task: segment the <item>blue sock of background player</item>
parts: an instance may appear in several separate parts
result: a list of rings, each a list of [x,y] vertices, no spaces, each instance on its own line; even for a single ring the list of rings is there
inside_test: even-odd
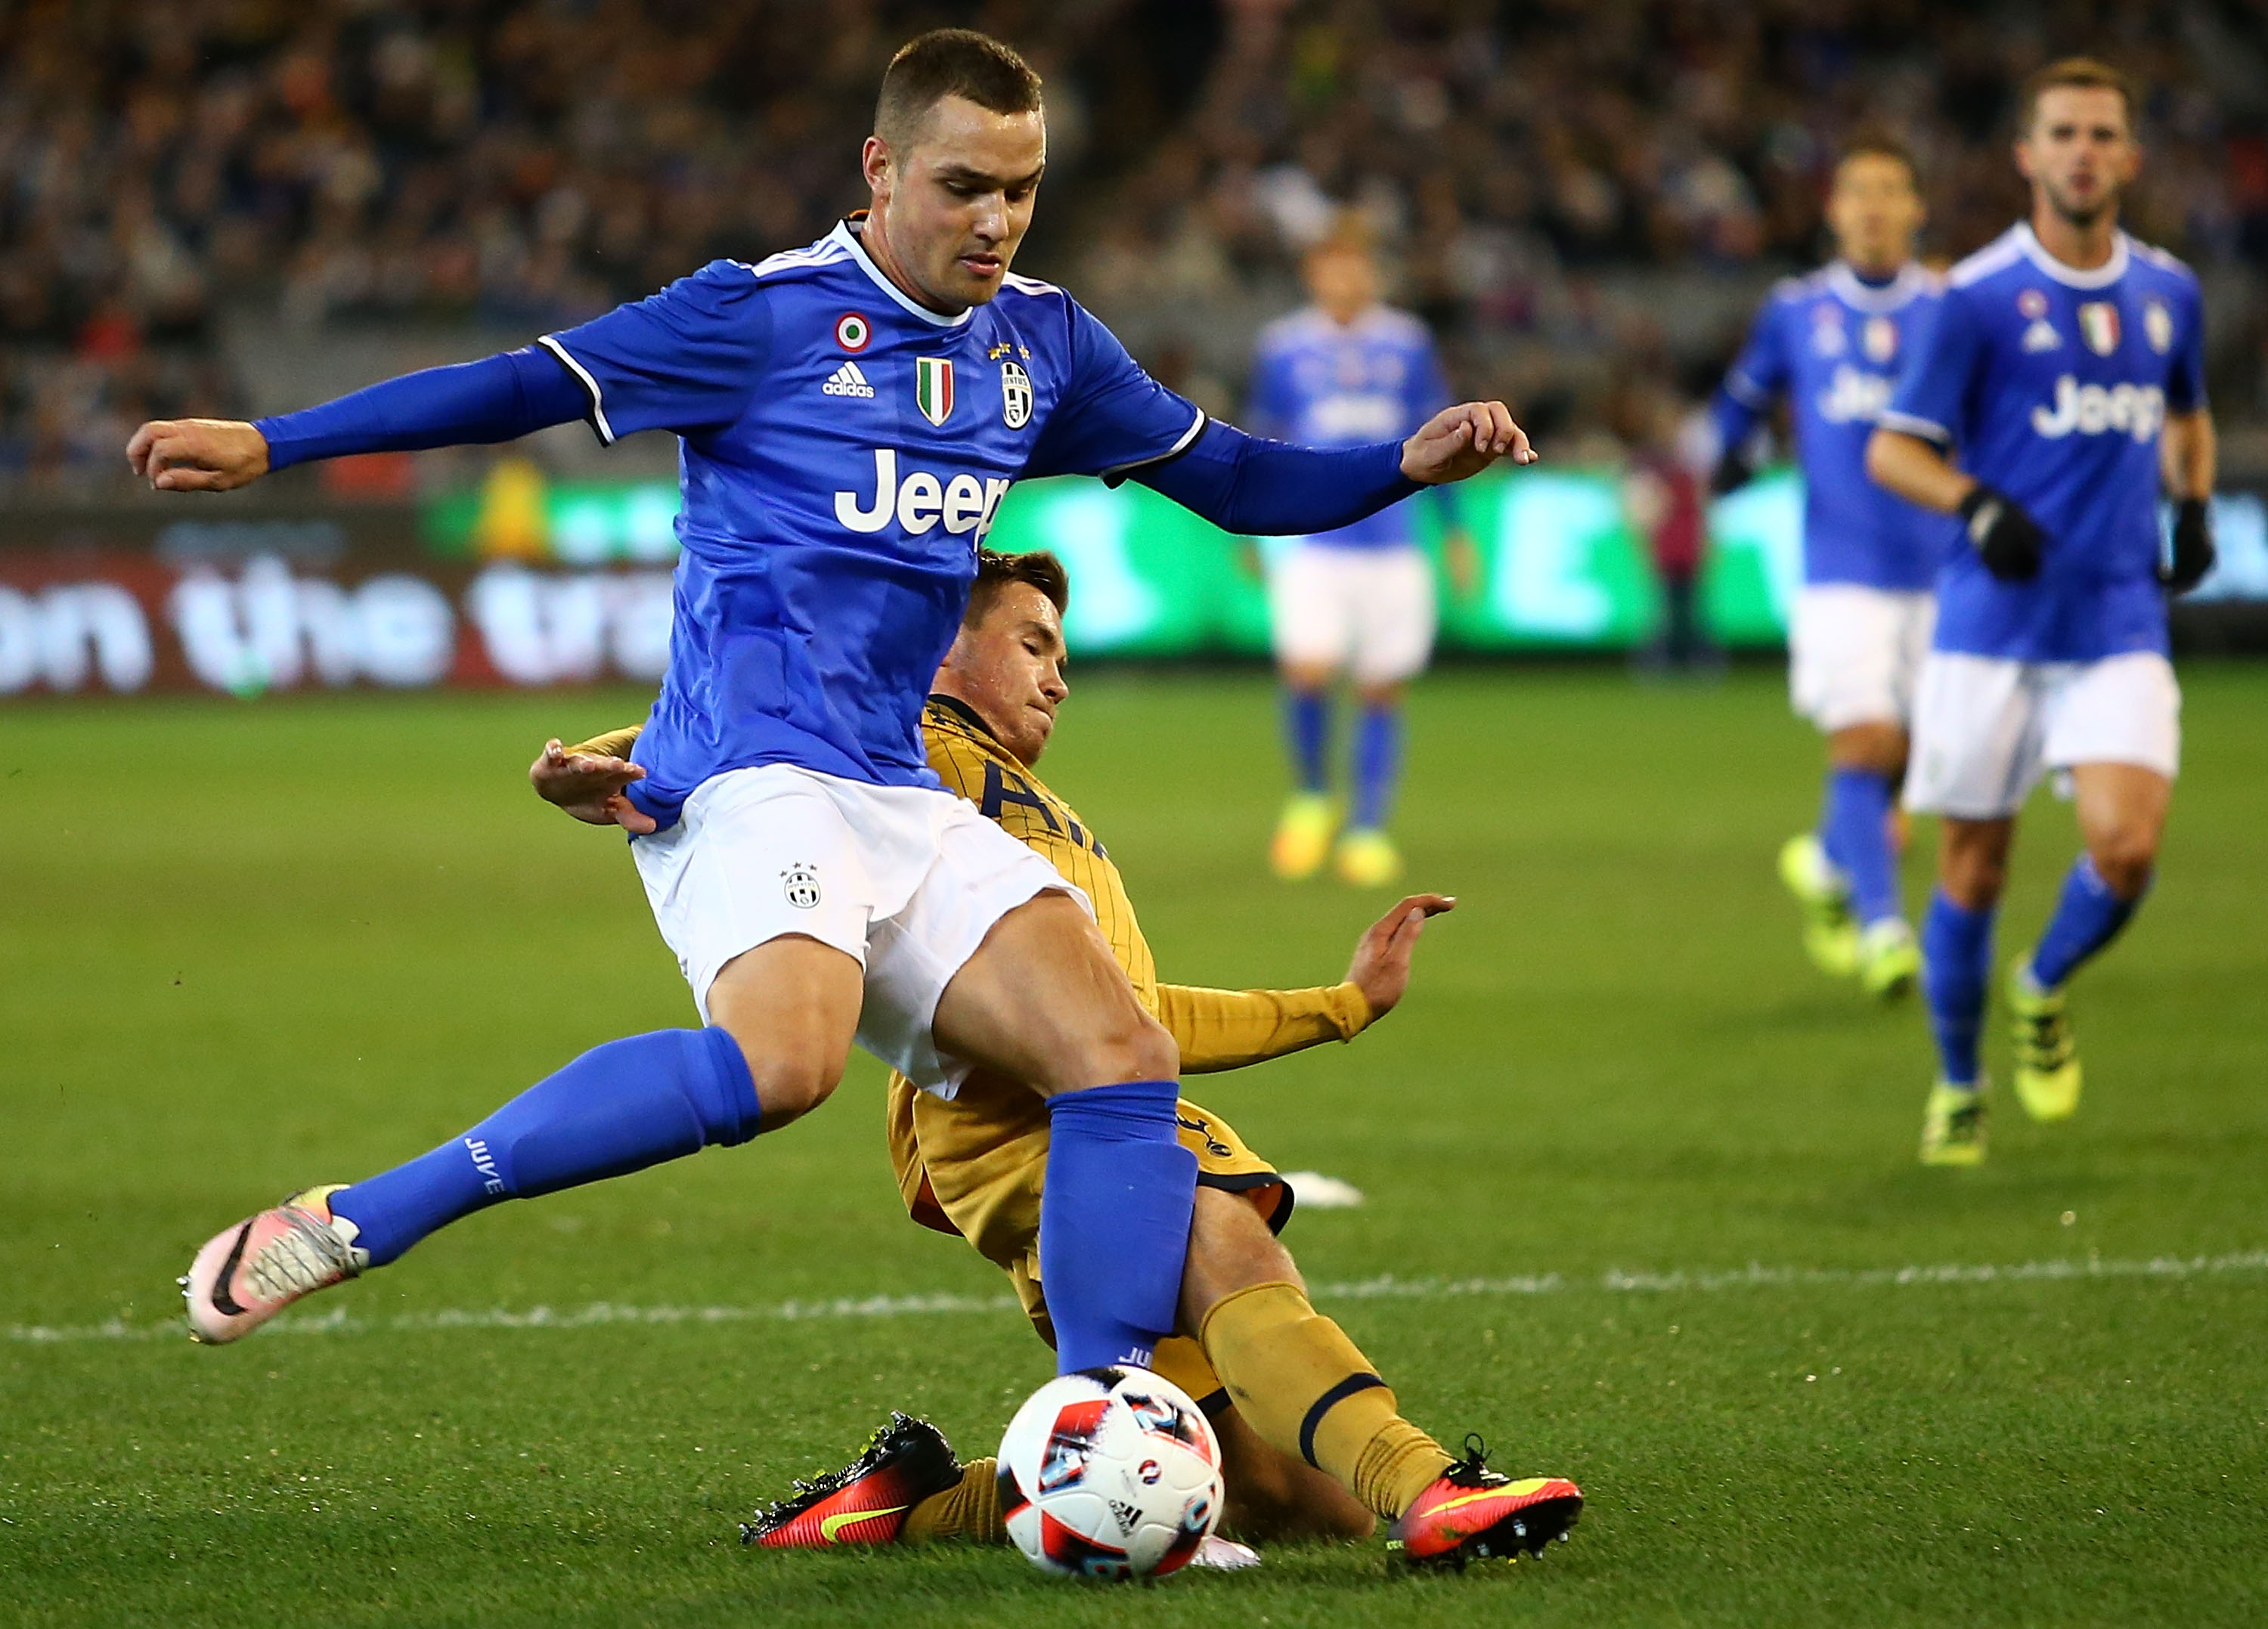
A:
[[[2028,974],[2037,989],[2051,991],[2061,986],[2080,965],[2108,945],[2129,921],[2140,903],[2141,895],[2124,900],[2116,895],[2096,868],[2091,856],[2082,853],[2066,873],[2055,911],[2028,963]]]
[[[1837,766],[1828,773],[1820,825],[1820,840],[1830,859],[1849,880],[1853,910],[1861,927],[1902,916],[1896,859],[1888,834],[1893,792],[1891,778],[1872,770]]]
[[[1327,759],[1330,733],[1330,703],[1327,691],[1286,689],[1284,700],[1284,726],[1298,789],[1303,793],[1321,796],[1328,791]]]
[[[1356,731],[1353,755],[1354,800],[1350,825],[1359,831],[1381,829],[1388,814],[1400,770],[1402,729],[1400,710],[1395,704],[1366,704]]]
[[[708,1144],[737,1145],[756,1135],[761,1114],[755,1087],[740,1047],[721,1028],[656,1031],[599,1046],[522,1093],[462,1135],[414,1160],[330,1195],[331,1214],[354,1223],[371,1266],[389,1264],[422,1238],[466,1215],[507,1198],[530,1198],[625,1174],[696,1152]]]
[[[1933,891],[1921,934],[1925,994],[1943,1080],[1957,1087],[1974,1089],[1979,1076],[1978,1042],[1990,980],[1995,909],[1970,910],[1959,905],[1940,889]]]

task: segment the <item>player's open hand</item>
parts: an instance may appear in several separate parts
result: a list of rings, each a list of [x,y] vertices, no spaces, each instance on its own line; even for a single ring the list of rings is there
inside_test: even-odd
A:
[[[1455,898],[1437,894],[1422,894],[1405,897],[1362,934],[1346,979],[1361,990],[1375,1020],[1392,1009],[1404,995],[1410,975],[1412,954],[1427,918],[1454,909]]]
[[[566,751],[557,739],[549,741],[529,770],[530,783],[540,796],[585,823],[618,826],[636,835],[646,835],[658,829],[654,820],[630,802],[623,792],[628,785],[645,777],[642,767],[620,758]]]
[[[1441,484],[1463,480],[1484,469],[1501,458],[1508,457],[1518,465],[1535,462],[1536,456],[1526,434],[1513,421],[1507,408],[1500,401],[1462,404],[1442,410],[1403,444],[1401,470],[1409,479],[1427,484]]]
[[[135,431],[125,449],[135,475],[147,480],[153,490],[171,491],[225,491],[244,486],[269,472],[269,449],[264,436],[250,423],[210,418],[146,422]]]

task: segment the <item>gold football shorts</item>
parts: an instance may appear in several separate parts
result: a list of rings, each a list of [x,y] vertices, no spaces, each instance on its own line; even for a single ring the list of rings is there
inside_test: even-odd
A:
[[[902,1196],[913,1220],[939,1231],[959,1235],[1010,1276],[1026,1313],[1051,1348],[1055,1343],[1040,1279],[1039,1221],[1050,1123],[1044,1100],[1026,1086],[980,1072],[970,1076],[951,1101],[918,1090],[902,1076],[892,1077],[887,1101],[888,1140]],[[1182,1099],[1177,1107],[1180,1141],[1198,1158],[1198,1185],[1243,1195],[1279,1233],[1292,1208],[1292,1193],[1270,1164],[1251,1151],[1226,1122],[1198,1105]],[[1175,1337],[1159,1344],[1155,1369],[1215,1413],[1227,1404],[1226,1394],[1194,1340]]]

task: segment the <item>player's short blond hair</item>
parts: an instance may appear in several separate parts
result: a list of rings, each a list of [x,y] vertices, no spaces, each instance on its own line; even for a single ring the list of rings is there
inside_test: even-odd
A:
[[[2074,55],[2046,64],[2032,72],[2024,81],[2019,95],[2020,130],[2029,131],[2036,117],[2039,101],[2048,91],[2058,88],[2104,89],[2116,92],[2122,99],[2131,136],[2137,122],[2139,96],[2135,82],[2121,70],[2097,59]]]

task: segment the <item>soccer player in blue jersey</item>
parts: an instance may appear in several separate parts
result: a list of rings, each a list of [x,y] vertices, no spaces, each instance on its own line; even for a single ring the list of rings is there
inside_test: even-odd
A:
[[[1867,475],[1864,453],[1875,420],[1889,401],[1913,330],[1937,299],[1936,281],[1913,260],[1924,209],[1911,155],[1888,136],[1854,140],[1839,158],[1826,210],[1838,257],[1822,270],[1777,287],[1717,394],[1714,410],[1721,452],[1712,487],[1723,495],[1753,475],[1749,449],[1765,411],[1783,394],[1788,398],[1805,489],[1804,579],[1790,615],[1791,691],[1794,710],[1827,735],[1829,767],[1818,827],[1782,846],[1779,873],[1805,910],[1805,947],[1822,971],[1851,975],[1878,998],[1904,994],[1919,971],[1914,935],[1904,915],[1890,823],[1907,755],[1911,696],[1934,615],[1930,585],[1955,534],[1952,524],[1883,490]]]
[[[630,844],[659,925],[688,981],[704,1028],[636,1036],[589,1051],[441,1147],[364,1182],[308,1189],[215,1236],[182,1281],[195,1334],[232,1341],[300,1296],[394,1259],[431,1231],[486,1205],[618,1175],[787,1124],[832,1094],[853,1041],[945,1096],[976,1066],[1027,1083],[1049,1102],[1042,1256],[1064,1369],[1146,1360],[1174,1319],[1197,1165],[1176,1138],[1174,1041],[1141,1007],[1079,894],[1049,864],[944,789],[926,762],[919,720],[929,682],[961,620],[981,539],[1016,478],[1066,472],[1141,480],[1230,530],[1257,534],[1335,527],[1418,490],[1532,453],[1500,402],[1448,409],[1407,439],[1326,452],[1260,440],[1216,423],[1147,377],[1102,327],[1058,289],[1011,273],[1047,159],[1039,79],[1011,49],[981,34],[951,29],[922,35],[892,59],[862,159],[873,207],[811,246],[752,266],[720,260],[654,296],[506,355],[397,379],[307,410],[257,422],[152,422],[130,439],[129,461],[159,491],[225,490],[312,457],[508,439],[583,418],[604,443],[647,428],[679,435],[683,498],[669,668],[635,754],[645,774],[629,795],[657,829]]]
[[[1341,876],[1360,886],[1381,886],[1400,874],[1400,856],[1385,829],[1402,764],[1402,692],[1429,659],[1437,623],[1432,571],[1416,544],[1409,504],[1393,505],[1344,527],[1289,539],[1268,568],[1272,640],[1284,685],[1285,725],[1296,785],[1271,843],[1272,866],[1292,881],[1312,875],[1330,854],[1340,816],[1329,793],[1330,689],[1343,673],[1351,677],[1359,709],[1351,748],[1351,798],[1335,859]],[[1267,327],[1257,343],[1248,418],[1256,431],[1317,446],[1351,446],[1414,432],[1452,399],[1430,335],[1417,317],[1379,303],[1379,271],[1366,235],[1351,216],[1307,254],[1302,267],[1313,303]],[[1436,494],[1452,561],[1469,566],[1472,549],[1446,488]]]
[[[2133,90],[2117,70],[2084,58],[2044,67],[2026,86],[2015,158],[2033,194],[2030,217],[1958,266],[1868,448],[1868,468],[1890,490],[1964,522],[1967,542],[1940,578],[1937,630],[1918,684],[1908,807],[1943,816],[1938,883],[1924,928],[1925,985],[1941,1071],[1926,1108],[1920,1157],[1928,1164],[1973,1165],[1984,1156],[1986,1127],[1977,1041],[1991,980],[1993,922],[2017,812],[2045,770],[2068,772],[2083,845],[2040,941],[2010,967],[2005,989],[2014,1021],[2016,1094],[2033,1119],[2060,1120],[2076,1109],[2081,1076],[2065,1011],[2066,981],[2124,928],[2150,883],[2178,762],[2180,695],[2169,661],[2165,597],[2195,586],[2214,558],[2207,505],[2215,473],[2215,434],[2205,401],[2200,289],[2186,266],[2118,230],[2117,199],[2139,166]],[[2169,552],[2161,534],[2161,492],[2177,506]]]

